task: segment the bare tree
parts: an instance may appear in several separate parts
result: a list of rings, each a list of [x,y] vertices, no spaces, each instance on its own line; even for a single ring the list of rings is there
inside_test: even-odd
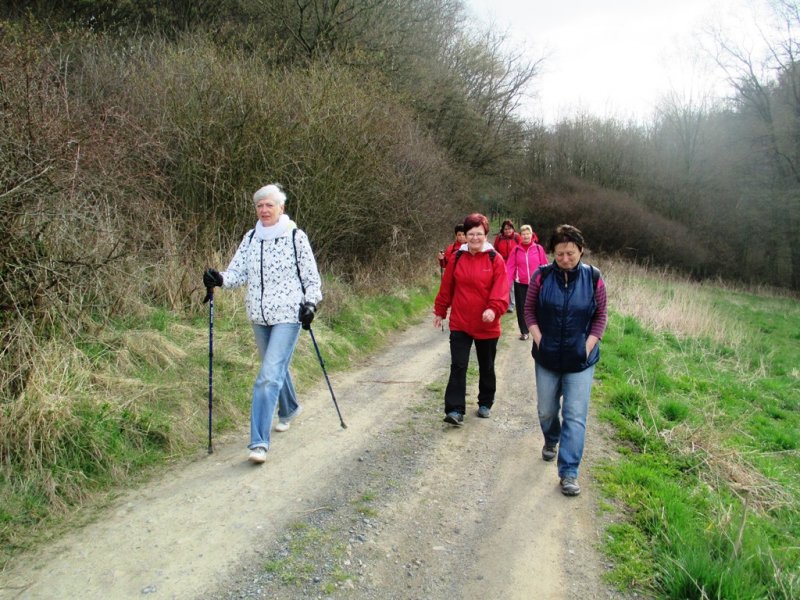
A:
[[[800,186],[800,66],[798,59],[800,52],[800,8],[797,2],[786,0],[772,0],[769,4],[771,8],[771,21],[760,28],[766,52],[763,56],[758,56],[730,40],[720,31],[713,32],[715,61],[724,71],[736,92],[736,107],[740,116],[752,123],[750,138],[753,148],[767,157],[770,170],[760,175],[769,177],[763,183],[769,186],[778,233],[791,249],[791,282],[794,289],[800,289]]]

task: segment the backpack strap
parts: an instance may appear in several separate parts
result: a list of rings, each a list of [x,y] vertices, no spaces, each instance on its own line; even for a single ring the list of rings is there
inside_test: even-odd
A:
[[[458,250],[455,255],[453,266],[453,273],[455,273],[455,269],[457,264],[457,262],[460,257],[465,251],[463,250]],[[494,249],[488,251],[488,253],[491,261],[493,262],[497,253]]]
[[[296,242],[296,237],[297,227],[292,230],[292,242],[294,253],[295,260],[295,264],[299,281],[300,281],[301,289],[304,295],[306,290],[300,272],[299,265]],[[251,232],[249,236],[248,243],[251,243],[255,233],[255,227]]]
[[[457,264],[458,260],[463,253],[467,252],[463,250],[458,250],[455,255],[453,262],[453,269],[452,286],[455,287],[455,271]],[[493,262],[497,253],[494,249],[490,249],[488,253],[490,258],[490,260],[493,264]],[[451,287],[451,299],[452,301],[453,290]]]
[[[455,274],[455,269],[458,261],[464,251],[460,249],[456,251],[453,263],[453,271]]]
[[[549,263],[539,267],[540,277],[540,288],[543,283],[545,279],[549,276],[554,269],[553,263]]]
[[[297,272],[298,277],[304,297],[306,290],[300,273],[296,242],[296,236],[297,228],[292,229],[292,243],[294,252],[295,260],[295,264]]]

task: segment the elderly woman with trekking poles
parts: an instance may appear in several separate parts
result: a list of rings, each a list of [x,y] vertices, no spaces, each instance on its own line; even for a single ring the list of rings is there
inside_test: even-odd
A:
[[[208,268],[203,275],[203,284],[212,291],[214,287],[235,288],[246,285],[245,305],[247,317],[251,322],[261,363],[252,391],[249,461],[257,464],[264,463],[270,444],[270,435],[275,410],[278,405],[279,421],[275,426],[276,431],[287,431],[290,421],[301,412],[288,368],[302,327],[309,330],[318,304],[322,298],[321,282],[316,263],[307,235],[284,213],[286,196],[278,184],[271,184],[258,189],[253,196],[258,222],[245,235],[227,269],[221,272]]]
[[[607,302],[605,285],[598,269],[581,261],[585,246],[582,232],[570,225],[561,225],[552,233],[548,247],[554,256],[554,262],[535,270],[529,285],[524,307],[525,320],[533,338],[532,355],[535,361],[538,418],[545,441],[541,454],[544,461],[551,461],[556,457],[561,490],[564,495],[576,497],[581,491],[577,480],[584,447],[586,426],[594,369],[600,357],[599,343],[607,324]]]
[[[445,422],[457,427],[462,426],[466,409],[466,378],[471,348],[474,342],[479,365],[478,417],[489,418],[496,392],[495,359],[498,340],[501,334],[500,319],[508,307],[509,287],[504,261],[486,240],[489,229],[488,219],[483,214],[475,213],[465,218],[464,225],[467,241],[447,264],[434,305],[434,327],[439,328],[450,310],[450,338],[451,366],[449,379],[445,392]]]

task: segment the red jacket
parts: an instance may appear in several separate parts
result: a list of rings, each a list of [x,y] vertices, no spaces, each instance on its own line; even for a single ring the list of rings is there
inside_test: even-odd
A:
[[[455,255],[447,264],[434,305],[434,314],[446,319],[448,306],[450,310],[450,331],[462,331],[475,339],[489,339],[498,338],[501,334],[500,320],[509,305],[509,285],[504,260],[496,252],[493,260],[488,250],[472,254],[465,250],[456,262]],[[493,309],[496,318],[490,323],[482,322],[482,314],[487,309]]]
[[[445,268],[461,245],[454,241],[445,249],[444,254],[444,258],[439,260],[440,267]]]
[[[515,232],[511,238],[506,237],[501,233],[496,236],[493,244],[496,251],[502,256],[504,260],[507,260],[512,249],[517,245],[521,243],[521,236]]]

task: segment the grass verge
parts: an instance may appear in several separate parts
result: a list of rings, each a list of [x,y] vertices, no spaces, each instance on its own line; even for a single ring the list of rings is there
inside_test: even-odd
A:
[[[139,481],[159,466],[206,451],[208,416],[208,314],[203,306],[191,315],[144,307],[141,313],[116,322],[99,322],[83,331],[74,345],[55,342],[34,361],[36,366],[23,396],[0,403],[0,569],[11,557],[46,540],[63,527],[91,517],[91,512],[79,508],[103,505],[123,486]],[[326,299],[313,326],[328,372],[345,369],[380,346],[392,330],[404,327],[432,304],[434,280],[388,292],[358,293],[335,279],[325,281]],[[250,326],[245,317],[240,293],[224,291],[215,296],[214,351],[214,436],[246,426],[249,421],[250,391],[258,366]],[[321,376],[318,360],[308,335],[302,335],[291,368],[299,391],[316,382]]]
[[[800,597],[800,373],[800,306],[794,298],[768,296],[681,281],[655,273],[615,271],[614,264],[606,272],[608,286],[631,285],[619,302],[611,301],[613,311],[605,338],[595,394],[601,417],[615,425],[620,457],[594,469],[606,493],[624,504],[626,520],[608,529],[605,550],[617,560],[609,578],[621,587],[642,589],[662,599],[787,599]],[[665,311],[676,316],[673,321],[662,319]]]

